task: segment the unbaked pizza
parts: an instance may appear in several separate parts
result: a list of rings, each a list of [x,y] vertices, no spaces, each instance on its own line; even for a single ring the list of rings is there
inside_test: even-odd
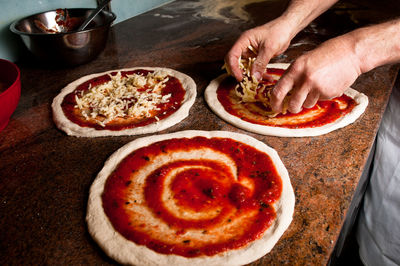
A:
[[[273,80],[264,80],[258,83],[252,80],[248,75],[244,75],[244,80],[239,83],[232,77],[226,74],[220,76],[210,83],[205,92],[205,97],[208,104],[213,111],[220,117],[230,123],[245,130],[261,134],[288,137],[294,137],[315,136],[324,134],[353,123],[365,110],[368,104],[368,100],[367,96],[351,88],[347,89],[342,96],[330,100],[318,101],[314,107],[310,108],[305,108],[300,112],[294,115],[287,110],[287,106],[290,95],[284,99],[284,105],[282,113],[275,113],[271,110],[270,103],[270,94],[272,89],[289,64],[269,64],[267,71]],[[242,68],[249,73],[249,68],[241,62]]]
[[[86,217],[89,232],[106,253],[120,263],[138,265],[239,265],[249,263],[258,259],[270,251],[291,223],[294,207],[295,198],[288,174],[276,151],[256,139],[242,134],[220,131],[183,131],[170,134],[149,136],[137,139],[122,147],[109,158],[91,186]]]
[[[134,68],[108,71],[103,73],[94,74],[83,77],[67,85],[53,101],[52,107],[53,111],[53,118],[58,128],[64,131],[69,135],[90,137],[103,136],[144,134],[160,131],[180,122],[187,116],[196,96],[196,86],[193,80],[188,76],[173,69],[161,68],[138,67]]]

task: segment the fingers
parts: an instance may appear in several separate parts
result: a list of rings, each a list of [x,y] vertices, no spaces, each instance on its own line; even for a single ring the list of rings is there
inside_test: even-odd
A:
[[[268,64],[273,55],[271,54],[270,49],[268,49],[263,45],[259,48],[257,57],[252,66],[251,73],[251,75],[257,79],[257,80],[261,80],[266,70]]]
[[[225,61],[228,69],[227,69],[230,74],[236,78],[236,80],[241,81],[243,78],[242,72],[239,67],[239,58],[243,55],[247,53],[247,50],[250,44],[250,42],[247,31],[243,33],[232,47],[225,57]]]
[[[314,106],[320,98],[320,94],[318,90],[312,90],[307,96],[303,104],[303,107],[307,108],[311,108],[314,107]]]
[[[316,104],[320,97],[320,91],[316,88],[313,89],[312,85],[293,73],[290,68],[289,71],[284,75],[283,75],[274,88],[271,95],[271,107],[274,112],[280,112],[282,111],[284,99],[291,90],[290,99],[288,109],[291,113],[299,113],[303,107],[307,108],[311,108]]]
[[[240,81],[244,78],[243,77],[242,73],[239,67],[239,59],[242,53],[241,49],[237,46],[233,46],[226,56],[225,60],[228,73],[232,75],[236,80]]]
[[[294,84],[293,80],[290,76],[286,75],[284,75],[277,83],[273,90],[272,89],[271,98],[271,107],[274,112],[281,112],[283,107],[283,101],[285,97],[290,90],[292,90]]]
[[[287,79],[280,82],[276,85],[272,93],[272,100],[271,104],[273,111],[277,112],[281,112],[283,107],[283,101],[288,92],[292,91],[290,98],[288,109],[292,113],[298,113],[302,111],[303,107],[308,108],[312,108],[316,104],[319,99],[319,93],[316,89],[310,92],[310,88],[303,84],[303,87],[293,89],[294,81]]]
[[[291,113],[298,113],[302,110],[303,106],[303,104],[309,94],[308,95],[309,89],[306,87],[304,86],[298,89],[299,90],[296,89],[291,96],[289,104],[288,109]]]

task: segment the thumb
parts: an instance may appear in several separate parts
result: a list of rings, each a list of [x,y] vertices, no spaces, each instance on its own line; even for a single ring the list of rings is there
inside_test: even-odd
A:
[[[236,46],[235,46],[231,48],[231,49],[228,53],[225,58],[226,67],[229,74],[233,76],[239,81],[241,81],[243,78],[241,70],[239,68],[239,58],[241,54],[241,50],[240,47]]]
[[[266,71],[267,65],[272,57],[272,55],[269,50],[262,46],[260,50],[259,49],[258,54],[252,66],[251,73],[251,75],[255,77],[257,80],[261,80],[265,71]]]

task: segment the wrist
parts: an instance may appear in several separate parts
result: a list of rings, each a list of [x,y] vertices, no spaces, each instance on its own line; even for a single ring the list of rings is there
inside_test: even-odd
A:
[[[282,20],[289,24],[292,31],[291,33],[293,37],[302,30],[309,25],[312,21],[338,1],[339,0],[291,0],[288,7],[278,19]]]
[[[283,31],[287,34],[291,41],[305,26],[304,27],[301,25],[301,21],[300,17],[294,16],[292,14],[288,13],[284,13],[279,17],[275,19],[276,23],[278,23]]]
[[[398,41],[400,37],[400,20],[395,20],[385,23],[376,25],[358,29],[348,34],[354,41],[354,48],[356,56],[358,59],[361,72],[364,73],[369,71],[379,66],[392,63],[399,62],[400,60],[400,42]]]
[[[266,29],[270,29],[271,27],[275,28],[275,32],[279,32],[279,35],[286,38],[289,43],[296,35],[301,29],[299,29],[294,19],[288,19],[285,17],[281,16],[267,23],[260,27],[266,27]]]

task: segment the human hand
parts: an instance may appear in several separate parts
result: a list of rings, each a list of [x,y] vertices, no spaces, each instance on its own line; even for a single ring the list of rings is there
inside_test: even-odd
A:
[[[281,112],[283,105],[283,101],[289,90],[291,94],[288,109],[291,113],[297,113],[301,111],[302,107],[309,108],[313,107],[318,100],[325,100],[340,96],[357,78],[361,74],[360,61],[356,55],[353,40],[348,36],[340,36],[324,43],[315,49],[297,58],[291,65],[275,86],[271,94],[271,106],[274,112]]]
[[[266,24],[249,30],[243,33],[232,47],[226,56],[225,60],[228,72],[232,75],[239,81],[243,80],[243,76],[239,66],[239,57],[257,57],[251,69],[251,75],[260,80],[266,72],[266,67],[272,57],[276,56],[284,52],[288,47],[292,38],[295,34],[293,26],[292,28],[287,21],[278,18]],[[257,51],[257,56],[252,51],[248,49],[249,45]]]

